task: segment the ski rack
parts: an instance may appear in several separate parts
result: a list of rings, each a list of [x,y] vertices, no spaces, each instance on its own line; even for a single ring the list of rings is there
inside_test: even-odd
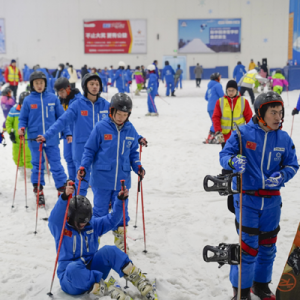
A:
[[[208,175],[204,177],[203,184],[204,190],[208,192],[214,192],[214,191],[218,192],[222,196],[232,195],[241,193],[240,180],[240,174],[238,173],[231,173],[233,174],[220,175],[214,176]],[[234,177],[235,178],[237,179],[235,183],[236,183],[237,190],[232,189],[232,185]],[[208,186],[209,182],[209,181],[213,182],[213,186]]]

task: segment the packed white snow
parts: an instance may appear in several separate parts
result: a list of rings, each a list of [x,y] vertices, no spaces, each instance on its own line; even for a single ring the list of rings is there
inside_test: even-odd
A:
[[[201,299],[228,300],[232,298],[232,289],[228,277],[230,267],[226,266],[219,269],[217,263],[205,263],[201,255],[204,245],[217,245],[221,242],[238,243],[238,237],[235,230],[234,217],[227,209],[227,197],[222,197],[217,193],[208,193],[203,190],[203,179],[206,174],[216,175],[220,173],[219,157],[220,145],[206,145],[202,143],[207,136],[211,124],[206,108],[208,103],[203,99],[208,81],[203,80],[199,89],[193,81],[184,81],[182,90],[176,90],[177,97],[166,97],[164,84],[160,84],[159,93],[169,104],[157,97],[155,99],[160,117],[144,117],[147,110],[146,94],[133,97],[134,107],[130,119],[139,133],[148,139],[149,147],[143,148],[142,163],[146,170],[146,176],[143,182],[144,194],[147,250],[147,254],[143,253],[144,248],[141,205],[139,201],[137,229],[134,229],[136,205],[137,176],[132,173],[133,183],[130,193],[129,211],[131,219],[128,231],[129,238],[142,238],[135,241],[128,239],[131,260],[151,279],[156,278],[159,300],[188,300]],[[54,240],[49,231],[47,222],[41,219],[48,216],[57,199],[57,195],[52,178],[49,184],[47,175],[45,191],[47,209],[38,209],[38,233],[34,236],[36,214],[34,197],[31,184],[27,181],[29,209],[25,210],[24,181],[18,179],[15,208],[11,209],[14,187],[16,167],[12,159],[12,145],[6,133],[7,147],[0,146],[0,193],[1,201],[0,218],[1,222],[0,241],[0,299],[47,300],[56,256]],[[299,194],[300,178],[298,173],[282,190],[283,203],[279,237],[277,243],[278,251],[275,263],[271,291],[275,291],[297,229],[300,205]],[[286,103],[284,129],[290,134],[292,117],[291,112],[297,102],[299,91],[293,91],[289,93],[289,102],[285,91],[282,95]],[[74,297],[65,294],[61,289],[56,276],[53,288],[53,299],[99,299],[95,296],[85,295]],[[296,147],[300,147],[300,116],[296,114],[293,132],[293,137]],[[113,244],[113,234],[107,233],[101,240],[101,246]],[[131,288],[127,290],[133,299],[142,299],[136,288],[129,284]],[[113,276],[118,279],[121,286],[125,286],[125,281],[112,271]],[[118,90],[109,88],[108,100]],[[92,191],[88,192],[88,199],[93,200]],[[25,89],[25,85],[21,84],[18,93]],[[222,78],[223,89],[228,81]],[[0,125],[3,121],[3,116],[0,112]],[[66,171],[66,162],[62,159]],[[102,300],[109,300],[108,296]]]
[[[199,38],[195,38],[186,45],[178,50],[179,53],[215,53],[213,50],[206,46],[206,44]]]

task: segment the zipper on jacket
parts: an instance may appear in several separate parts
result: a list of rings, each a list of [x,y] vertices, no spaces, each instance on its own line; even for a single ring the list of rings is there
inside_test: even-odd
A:
[[[83,239],[81,233],[80,234],[81,242],[80,253],[80,257],[82,257],[83,251]]]
[[[262,181],[262,189],[266,188],[265,187],[265,182],[263,170],[263,164],[265,152],[266,146],[267,136],[268,132],[266,132],[265,135],[263,149],[262,154],[261,165]],[[264,198],[262,198],[262,203],[261,210],[263,209],[264,205]]]
[[[93,129],[95,125],[94,112],[94,103],[92,101],[93,111]]]
[[[87,251],[88,253],[89,251],[88,238],[89,237],[85,236],[85,239]]]
[[[98,114],[98,123],[99,121],[99,112]]]
[[[45,127],[44,116],[43,101],[42,96],[42,92],[41,94],[41,99],[42,113],[42,118],[43,130],[43,134],[45,134]]]
[[[46,106],[46,118],[48,118],[48,106]]]
[[[125,141],[124,139],[123,143],[122,154],[121,155],[125,154],[124,153]]]
[[[116,167],[115,182],[114,190],[116,190],[117,182],[118,169],[119,161],[119,154],[120,138],[120,131],[119,131],[117,126],[115,123],[116,128],[118,132],[118,137],[117,150],[117,154],[116,161],[117,159]]]
[[[74,235],[73,240],[73,256],[75,256],[76,248],[76,235]]]
[[[269,156],[268,161],[267,169],[268,171],[270,167],[271,157],[272,152],[269,152]]]

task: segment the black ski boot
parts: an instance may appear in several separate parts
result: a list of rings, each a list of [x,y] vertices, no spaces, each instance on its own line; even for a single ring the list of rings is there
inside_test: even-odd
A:
[[[295,248],[289,257],[287,263],[293,270],[293,271],[296,276],[300,274],[300,248],[298,247],[296,248]]]
[[[274,300],[276,299],[274,294],[273,294],[269,288],[268,283],[263,283],[255,282],[254,280],[252,288],[252,293],[257,296],[262,300]]]
[[[251,300],[250,289],[251,288],[245,288],[247,289],[242,289],[241,292],[241,300]],[[238,289],[234,287],[233,286],[234,297],[230,300],[237,300]]]
[[[43,187],[44,186],[40,185],[39,194],[39,207],[45,207],[45,200],[43,192]],[[36,198],[37,197],[38,189],[38,184],[33,184],[34,188],[33,190],[35,194]]]
[[[175,92],[174,90],[171,95],[172,97],[176,97]]]

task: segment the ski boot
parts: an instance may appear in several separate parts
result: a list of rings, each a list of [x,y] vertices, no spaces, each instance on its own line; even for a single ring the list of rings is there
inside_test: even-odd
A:
[[[151,113],[149,111],[146,115],[145,113],[145,116],[151,116]]]
[[[39,207],[45,207],[45,200],[43,192],[43,187],[44,186],[40,185],[39,194]],[[38,184],[34,184],[33,187],[34,185],[34,190],[33,190],[35,194],[35,195],[37,199],[38,188]]]
[[[140,95],[138,88],[135,92],[135,96],[140,96]]]
[[[155,293],[154,295],[153,287],[151,283],[141,271],[142,270],[138,269],[135,265],[133,265],[130,261],[122,270],[124,274],[124,278],[130,281],[133,285],[137,287],[141,294],[143,296],[150,300],[155,300],[156,298]]]
[[[176,97],[175,92],[174,90],[171,95],[172,97]]]
[[[241,300],[251,300],[250,288],[245,288],[247,289],[242,289],[241,292]],[[238,289],[234,287],[233,286],[234,297],[230,300],[237,300]]]
[[[269,288],[268,283],[263,283],[255,282],[254,280],[252,288],[252,293],[257,296],[262,300],[274,300],[276,299],[275,296]]]
[[[114,241],[115,245],[121,250],[124,252],[124,227],[118,227],[118,229],[114,231],[113,232],[114,237],[115,235]],[[129,248],[126,242],[126,253],[128,253],[129,249]],[[127,230],[126,231],[127,233]]]
[[[159,114],[157,113],[151,113],[151,116],[159,116]]]
[[[125,293],[121,288],[117,281],[111,276],[107,283],[102,278],[99,283],[95,283],[89,292],[95,295],[99,295],[102,297],[107,295],[111,295],[111,299],[124,300],[132,300],[132,298]]]
[[[287,263],[293,270],[293,271],[296,276],[300,274],[300,247],[296,247],[298,248],[295,248],[289,257]]]

